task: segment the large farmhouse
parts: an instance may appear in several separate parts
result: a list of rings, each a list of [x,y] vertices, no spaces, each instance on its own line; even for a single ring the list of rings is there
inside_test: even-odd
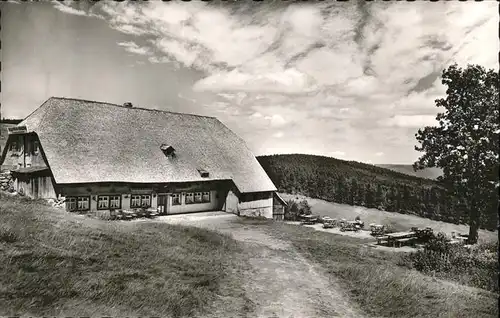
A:
[[[15,127],[10,128],[7,142],[0,159],[2,170],[9,169],[14,179],[13,187],[16,191],[32,198],[65,198],[67,210],[110,214],[120,210],[152,209],[166,215],[181,213],[222,210],[240,215],[262,216],[267,218],[282,219],[284,203],[276,192],[276,188],[243,140],[214,117],[210,117],[133,107],[129,102],[122,106],[100,102],[52,97]]]

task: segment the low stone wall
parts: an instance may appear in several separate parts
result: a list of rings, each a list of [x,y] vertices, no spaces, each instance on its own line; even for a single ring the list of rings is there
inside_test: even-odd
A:
[[[14,186],[14,179],[10,171],[5,171],[0,173],[0,190],[8,192],[13,192],[15,191]]]
[[[271,219],[273,218],[273,214],[272,207],[259,207],[255,208],[239,209],[240,215],[240,216],[255,217],[263,217]]]

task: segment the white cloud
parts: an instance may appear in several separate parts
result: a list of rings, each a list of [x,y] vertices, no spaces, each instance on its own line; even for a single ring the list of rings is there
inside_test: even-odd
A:
[[[289,69],[278,72],[253,74],[247,73],[242,73],[236,70],[228,72],[220,72],[205,78],[197,82],[194,86],[194,90],[211,91],[238,91],[268,93],[278,93],[293,94],[310,93],[317,89],[312,78],[305,74],[300,72],[295,69]]]
[[[95,5],[113,28],[131,36],[146,37],[151,41],[121,42],[127,51],[149,56],[150,63],[177,63],[178,67],[186,67],[201,71],[201,78],[192,86],[196,92],[213,92],[230,104],[223,109],[215,100],[211,105],[218,113],[252,118],[251,125],[264,129],[267,136],[281,135],[280,144],[284,147],[286,138],[297,138],[286,145],[328,154],[340,148],[353,156],[373,157],[378,149],[382,149],[385,157],[400,161],[409,160],[414,157],[413,146],[414,138],[412,129],[435,124],[435,99],[444,96],[445,90],[439,79],[442,70],[455,61],[462,64],[479,63],[488,68],[496,68],[500,48],[497,36],[498,15],[494,13],[497,3],[440,2],[436,3],[416,2],[411,5],[397,2],[368,3],[364,6],[365,14],[353,3],[337,5],[324,2],[278,5],[274,8],[253,6],[251,10],[233,10],[239,4],[214,6],[199,2],[169,2],[152,1],[142,4],[102,2]],[[375,144],[381,140],[389,140],[387,144]]]
[[[278,114],[275,114],[271,116],[266,116],[265,119],[269,120],[272,126],[281,126],[285,124],[286,122],[286,121],[282,116]]]
[[[85,11],[76,9],[67,4],[65,4],[61,2],[54,2],[54,6],[56,9],[65,13],[81,16],[86,16],[88,15]]]
[[[170,58],[166,57],[149,56],[148,61],[154,64],[157,63],[162,63],[173,62]]]
[[[114,29],[123,33],[137,36],[147,34],[147,31],[144,30],[140,28],[136,27],[132,25],[117,25],[112,27],[114,28]]]
[[[281,131],[279,131],[275,133],[274,132],[273,137],[278,138],[282,138],[284,135],[285,134]]]
[[[118,42],[117,44],[120,46],[125,48],[125,50],[131,53],[137,54],[140,55],[150,55],[152,54],[149,48],[143,47],[138,46],[136,43],[130,41],[128,42]]]
[[[342,157],[346,155],[346,153],[342,151],[332,151],[334,152],[330,152],[330,155],[334,157]]]
[[[470,31],[482,21],[490,21],[489,27],[494,28],[494,18],[487,20],[483,18],[492,7],[484,4],[476,5],[470,14],[471,5],[455,3],[433,4],[431,9],[425,3],[416,3],[409,7],[401,3],[367,5],[371,17],[366,21],[360,44],[353,41],[357,26],[363,17],[354,5],[332,6],[325,4],[290,5],[249,16],[234,14],[225,6],[207,6],[201,3],[194,4],[152,2],[147,5],[139,6],[106,4],[104,11],[110,16],[110,23],[126,33],[155,35],[157,39],[151,42],[154,47],[186,67],[193,67],[208,72],[208,76],[194,85],[197,90],[291,93],[311,93],[333,85],[342,85],[338,94],[364,96],[376,92],[396,99],[402,96],[423,77],[435,71],[439,72],[452,58],[460,59],[460,52],[454,43],[467,44],[468,38],[472,40]],[[481,59],[490,63],[495,54],[483,54],[471,50],[465,56],[474,60],[479,55],[490,57]],[[497,41],[489,41],[487,36],[483,35],[481,41],[495,51],[498,46]],[[364,75],[363,70],[367,67],[374,72],[370,75]]]
[[[382,120],[382,124],[388,126],[392,127],[413,128],[422,128],[425,126],[433,126],[437,125],[436,117],[431,115],[397,115],[388,119]]]
[[[263,116],[261,113],[257,112],[254,113],[250,116],[253,118],[262,118]]]
[[[382,152],[378,152],[374,154],[376,155],[375,156],[379,157],[384,155],[384,153]]]

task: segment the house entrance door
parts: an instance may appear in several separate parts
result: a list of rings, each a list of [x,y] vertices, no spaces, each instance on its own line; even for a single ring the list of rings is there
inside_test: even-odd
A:
[[[158,195],[157,201],[158,211],[160,215],[162,215],[167,214],[168,210],[167,212],[168,199],[167,195]]]
[[[229,191],[226,198],[225,207],[225,211],[231,213],[233,213],[239,215],[238,208],[239,199],[238,198],[232,191]]]
[[[38,183],[39,179],[35,177],[30,179],[33,187],[33,194],[32,194],[34,199],[38,199],[39,195],[39,185]]]

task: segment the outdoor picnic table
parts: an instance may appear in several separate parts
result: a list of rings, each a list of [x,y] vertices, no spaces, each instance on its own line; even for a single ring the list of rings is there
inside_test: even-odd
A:
[[[387,243],[390,246],[399,245],[404,242],[413,240],[413,239],[417,237],[415,232],[398,232],[394,233],[391,233],[380,236],[377,237],[377,244]]]
[[[462,243],[468,240],[468,237],[461,236],[457,236],[453,239],[459,242],[463,242]]]
[[[377,239],[377,244],[379,245],[383,243],[388,241],[388,237],[385,235],[381,236],[378,236]]]
[[[397,245],[395,246],[400,246],[402,243],[411,241],[417,237],[415,232],[396,232],[398,233],[394,233],[386,234],[387,240],[388,245],[392,246]]]
[[[390,233],[385,235],[389,237],[390,238],[398,239],[403,238],[414,237],[416,235],[415,232],[397,232],[395,233]]]

